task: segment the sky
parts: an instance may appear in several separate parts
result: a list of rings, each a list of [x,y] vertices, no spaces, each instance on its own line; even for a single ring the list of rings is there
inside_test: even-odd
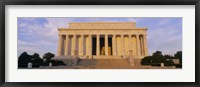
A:
[[[18,17],[17,24],[18,22],[18,47],[17,52],[18,50],[18,57],[22,52],[26,51],[26,52],[31,55],[34,53],[39,53],[41,57],[45,53],[50,52],[56,54],[57,54],[58,38],[58,30],[57,30],[59,27],[66,28],[68,27],[68,23],[71,22],[136,22],[136,27],[146,27],[148,28],[147,33],[147,40],[149,56],[150,55],[156,51],[160,51],[164,54],[174,55],[177,51],[182,51],[182,18],[180,17],[171,17],[173,18],[165,17],[156,17],[146,18],[139,17],[135,18],[131,17],[121,18],[104,17],[98,18],[83,18],[78,17],[70,18],[55,18],[47,18],[43,17],[39,18],[39,17],[35,18],[27,17]]]

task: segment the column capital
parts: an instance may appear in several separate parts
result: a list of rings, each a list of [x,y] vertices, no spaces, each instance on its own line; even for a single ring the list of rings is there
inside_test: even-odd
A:
[[[96,36],[100,36],[100,34],[95,34]]]
[[[142,35],[140,34],[134,34],[137,36]]]
[[[66,34],[64,35],[68,37],[70,35]]]
[[[147,36],[147,34],[142,34],[143,36]]]
[[[124,34],[120,34],[121,37],[124,37]]]
[[[116,37],[118,35],[116,34],[112,34],[112,36]]]

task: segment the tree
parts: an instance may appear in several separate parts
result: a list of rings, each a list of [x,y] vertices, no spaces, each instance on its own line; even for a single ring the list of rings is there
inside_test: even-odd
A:
[[[39,55],[38,53],[34,53],[32,56],[31,62],[33,63],[33,67],[38,67],[42,65],[43,65],[43,61]]]
[[[154,52],[152,56],[156,57],[160,57],[163,56],[161,51],[156,51],[155,54]]]
[[[18,67],[27,67],[30,62],[32,63],[33,67],[38,67],[44,65],[44,66],[48,66],[50,62],[51,63],[52,63],[53,66],[62,65],[67,65],[62,61],[58,60],[54,60],[52,59],[55,55],[54,54],[49,52],[44,54],[43,57],[43,59],[47,59],[46,60],[44,63],[43,61],[39,54],[37,53],[32,54],[34,55],[30,55],[26,52],[24,52],[19,56],[18,61]]]
[[[148,57],[144,57],[141,62],[142,65],[148,65],[152,63],[152,56],[146,56]]]
[[[163,56],[161,51],[155,51],[157,52],[153,53],[152,58],[152,63],[163,63],[165,60]]]
[[[141,62],[142,65],[153,65],[160,66],[161,63],[164,63],[166,65],[173,65],[174,63],[172,60],[173,57],[169,55],[165,55],[163,56],[161,51],[156,51],[155,54],[154,52],[152,56],[150,56],[144,57]]]
[[[179,59],[181,65],[182,63],[182,51],[177,51],[175,55],[174,56],[174,57]]]
[[[169,55],[164,55],[164,58],[169,59],[175,58],[173,56]]]
[[[37,53],[35,53],[31,56],[34,58],[38,58],[39,56],[39,54]]]
[[[24,52],[19,56],[18,61],[18,67],[27,67],[28,63],[31,62],[31,56],[26,53],[28,52]]]
[[[50,61],[55,55],[53,53],[47,52],[49,53],[45,53],[43,56],[43,59],[47,59],[45,60]]]

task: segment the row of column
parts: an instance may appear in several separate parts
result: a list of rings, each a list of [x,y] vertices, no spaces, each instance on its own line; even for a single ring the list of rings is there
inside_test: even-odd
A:
[[[76,40],[77,35],[72,35],[72,39],[70,40],[73,42],[69,42],[69,35],[65,35],[65,38],[64,38],[63,39],[63,35],[59,35],[58,51],[58,55],[83,55],[84,54],[83,50],[84,52],[84,35],[81,35],[81,41],[79,41],[79,47],[80,47],[78,51],[76,51],[76,46],[77,40]],[[147,43],[146,34],[143,34],[139,35],[133,35],[136,36],[136,45],[137,55],[148,55]],[[132,35],[128,35],[129,39],[129,44],[125,44],[124,41],[125,43],[124,39],[124,35],[120,35],[121,37],[121,46],[122,50],[121,48],[122,55],[125,55],[125,47],[123,46],[128,45],[129,45],[129,50],[133,52],[131,42]],[[85,45],[86,51],[86,55],[92,55],[92,35],[87,35],[89,40],[87,44]],[[118,51],[116,44],[117,44],[116,37],[118,35],[113,34],[115,35],[112,35],[112,54],[114,55],[118,55],[117,53],[117,49]],[[97,56],[100,55],[100,35],[97,34],[96,37],[96,54]],[[105,36],[104,40],[105,38],[105,55],[108,55],[108,35],[103,35]],[[71,50],[68,50],[69,49],[69,45],[67,44],[71,43]],[[132,52],[128,52],[131,53],[128,55],[132,55]],[[69,54],[69,52],[67,51],[71,51],[71,54]],[[65,41],[63,40],[65,39]]]
[[[142,34],[140,35],[135,35],[136,37],[136,47],[137,53],[135,54],[140,55],[146,55],[147,56],[148,55],[148,51],[147,44],[146,34]],[[130,41],[132,41],[132,35],[128,35],[129,39],[129,43],[127,44],[123,43],[126,42],[124,40],[124,36],[126,35],[120,35],[121,37],[121,45],[122,51],[121,51],[123,56],[124,54],[125,56],[125,45],[129,45],[129,52],[130,50],[129,55],[132,55],[133,48],[132,44],[134,44]],[[116,43],[117,45],[116,40],[116,36],[118,35],[113,35],[112,41],[113,47],[112,45],[113,49],[113,55],[117,55],[117,50],[120,50],[118,49],[117,48]]]
[[[78,53],[76,48],[77,46],[77,35],[64,35],[59,35],[58,50],[58,55],[83,55],[84,51],[83,53],[84,43],[84,35],[81,35],[81,41],[78,42],[81,44],[78,44],[79,49],[80,49],[82,50],[78,50]],[[88,55],[92,55],[92,48],[91,50],[92,46],[92,39],[91,35],[88,36],[89,42],[85,45],[87,46],[86,49],[87,52],[85,53]],[[73,36],[72,37],[70,41],[69,36]],[[69,44],[72,44],[70,45],[71,47],[69,47]],[[66,37],[64,38],[63,36],[64,36]],[[71,49],[69,51],[69,48]],[[70,51],[71,51],[72,52],[68,52]]]

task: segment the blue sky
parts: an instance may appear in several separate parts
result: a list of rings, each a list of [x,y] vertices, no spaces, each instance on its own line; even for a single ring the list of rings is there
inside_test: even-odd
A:
[[[71,22],[136,22],[136,26],[139,27],[146,27],[148,28],[147,35],[148,49],[150,56],[154,52],[158,50],[163,52],[163,54],[168,54],[172,55],[176,53],[177,51],[181,51],[182,49],[182,18],[178,17],[168,18],[169,17],[155,18],[108,18],[110,17],[102,18],[51,18],[33,18],[27,17],[29,18],[23,17],[19,17],[17,21],[18,21],[18,57],[22,52],[26,51],[30,54],[32,54],[36,52],[40,54],[41,57],[44,53],[51,52],[55,54],[57,53],[58,32],[57,28],[60,27],[68,27],[68,23]]]

